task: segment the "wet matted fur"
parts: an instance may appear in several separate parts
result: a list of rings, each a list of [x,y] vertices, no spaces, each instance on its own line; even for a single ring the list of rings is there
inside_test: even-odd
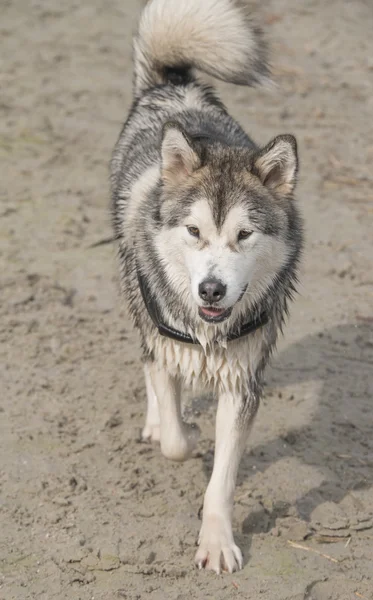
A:
[[[212,389],[218,397],[215,462],[212,476],[205,495],[203,519],[195,562],[201,568],[232,571],[242,567],[242,554],[234,542],[231,523],[236,475],[249,430],[257,411],[262,388],[263,371],[281,330],[294,292],[302,243],[302,224],[293,195],[298,167],[296,141],[292,135],[280,135],[259,149],[227,111],[212,89],[197,80],[195,71],[199,70],[231,83],[250,85],[265,82],[268,77],[265,46],[261,32],[253,23],[242,2],[227,0],[153,0],[144,8],[134,46],[134,101],[113,153],[111,164],[113,227],[118,241],[122,288],[133,320],[140,333],[143,351],[148,407],[143,437],[160,443],[163,454],[170,459],[185,460],[197,442],[197,430],[182,421],[180,399],[182,387]],[[149,301],[155,302],[164,323],[192,338],[197,343],[189,344],[161,336],[147,310],[139,285],[139,278],[145,282]],[[233,332],[240,333],[244,323],[266,314],[267,322],[253,333],[229,342],[226,337]]]

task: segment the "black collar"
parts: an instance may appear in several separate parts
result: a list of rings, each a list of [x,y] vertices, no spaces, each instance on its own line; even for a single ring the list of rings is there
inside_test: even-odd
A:
[[[144,303],[149,314],[160,335],[173,339],[180,342],[199,345],[199,342],[187,334],[179,331],[163,323],[159,309],[155,299],[152,294],[144,278],[137,268],[137,274],[139,285]],[[267,313],[263,312],[258,318],[246,323],[237,331],[230,333],[226,336],[226,341],[232,341],[243,337],[255,331],[264,325],[268,323],[269,318]]]

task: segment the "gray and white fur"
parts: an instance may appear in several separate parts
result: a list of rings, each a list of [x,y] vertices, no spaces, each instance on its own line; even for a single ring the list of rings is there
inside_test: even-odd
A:
[[[111,171],[113,226],[118,243],[122,288],[132,318],[140,333],[143,352],[148,409],[142,438],[160,442],[162,454],[173,460],[185,460],[197,443],[197,429],[183,421],[180,400],[182,388],[212,390],[218,397],[214,470],[205,495],[202,525],[195,562],[199,568],[231,572],[243,566],[242,554],[234,541],[231,524],[236,476],[248,433],[258,408],[263,382],[263,372],[283,325],[296,285],[298,264],[302,246],[302,224],[293,196],[298,167],[296,141],[292,135],[279,135],[262,148],[257,147],[235,120],[231,118],[212,88],[199,82],[196,77],[197,70],[236,84],[251,85],[268,81],[266,49],[261,32],[253,23],[242,2],[231,0],[152,0],[143,11],[134,45],[134,101],[113,153]],[[139,287],[138,272],[142,277],[166,324],[191,336],[197,343],[192,345],[160,336],[147,311]],[[269,321],[250,335],[228,342],[227,335],[264,312]]]

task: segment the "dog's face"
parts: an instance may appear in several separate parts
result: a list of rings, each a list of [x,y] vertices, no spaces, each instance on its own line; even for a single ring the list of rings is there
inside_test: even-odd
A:
[[[239,302],[243,309],[258,300],[273,282],[287,263],[291,249],[291,226],[289,218],[292,192],[294,188],[297,168],[296,144],[291,135],[277,138],[261,151],[254,154],[251,150],[225,147],[215,144],[205,147],[192,139],[176,125],[170,124],[165,129],[162,148],[162,166],[163,192],[161,212],[162,227],[157,240],[157,247],[170,282],[178,292],[184,293],[204,321],[217,323],[226,320]]]

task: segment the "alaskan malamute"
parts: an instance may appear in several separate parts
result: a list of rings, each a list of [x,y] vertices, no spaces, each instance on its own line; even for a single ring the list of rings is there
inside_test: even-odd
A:
[[[159,441],[163,456],[178,461],[186,460],[196,445],[198,429],[183,422],[180,395],[183,387],[212,390],[218,398],[214,470],[204,498],[203,519],[195,561],[197,566],[219,572],[242,568],[242,554],[234,541],[231,522],[237,470],[262,392],[263,372],[283,324],[296,284],[298,263],[302,245],[302,224],[293,196],[298,166],[296,140],[292,135],[279,135],[263,147],[257,147],[237,122],[231,118],[212,88],[197,80],[196,70],[238,85],[254,85],[269,79],[263,35],[251,20],[242,1],[226,0],[152,0],[144,9],[134,43],[134,102],[113,153],[111,167],[113,225],[118,242],[122,287],[132,318],[141,335],[148,405],[143,440]]]

